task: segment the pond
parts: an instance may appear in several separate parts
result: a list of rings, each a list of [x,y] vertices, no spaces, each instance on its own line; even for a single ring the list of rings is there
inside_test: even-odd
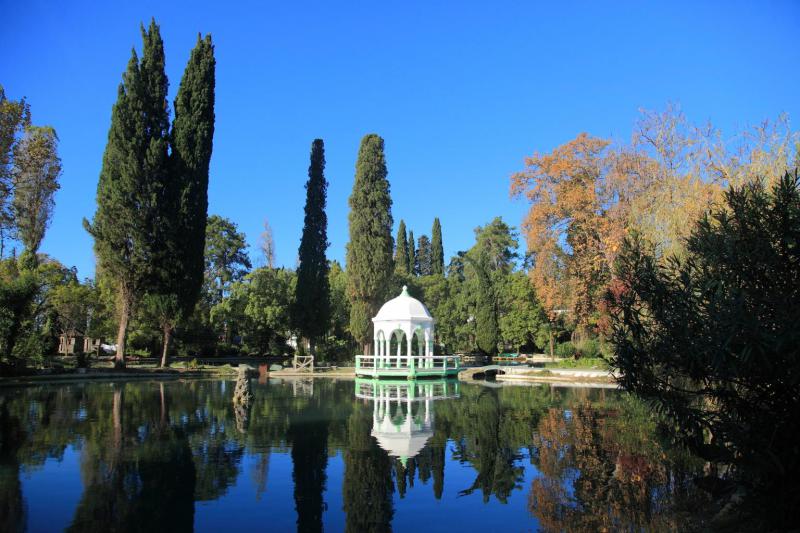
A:
[[[318,531],[528,531],[679,530],[693,496],[690,482],[698,465],[688,457],[663,445],[645,407],[618,390],[532,386],[493,386],[453,382],[379,383],[361,380],[251,380],[254,399],[249,408],[233,408],[234,381],[210,380],[83,383],[0,389],[0,531],[212,531],[227,530]]]

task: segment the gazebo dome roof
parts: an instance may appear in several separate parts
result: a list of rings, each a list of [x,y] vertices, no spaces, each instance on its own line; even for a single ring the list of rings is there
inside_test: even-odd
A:
[[[426,321],[434,321],[424,304],[408,294],[407,286],[404,286],[401,294],[385,303],[373,319],[375,321],[386,321],[407,320],[412,319]]]
[[[377,432],[373,430],[372,434],[378,442],[379,446],[391,456],[403,459],[412,458],[418,455],[423,449],[428,440],[433,436],[433,431],[429,430],[417,431],[410,433],[391,433]]]

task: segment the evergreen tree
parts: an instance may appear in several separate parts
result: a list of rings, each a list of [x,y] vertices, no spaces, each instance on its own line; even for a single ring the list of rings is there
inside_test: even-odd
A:
[[[375,315],[386,293],[393,268],[392,252],[393,248],[390,186],[388,181],[383,139],[375,134],[368,134],[362,139],[357,160],[355,182],[349,201],[349,241],[346,254],[348,281],[348,295],[351,303],[350,330],[355,340],[363,346],[365,355],[371,353],[370,319]]]
[[[417,254],[414,236],[413,231],[409,231],[408,239],[407,243],[408,247],[409,269],[409,273],[412,277],[418,275],[419,271],[418,269]]]
[[[152,21],[147,31],[142,25],[143,51],[141,62],[133,51],[119,88],[117,100],[112,110],[112,118],[97,191],[97,210],[92,224],[85,220],[85,226],[94,238],[98,267],[110,275],[118,291],[118,327],[116,364],[122,366],[125,362],[125,347],[128,324],[135,302],[143,293],[152,279],[151,263],[154,254],[159,253],[164,244],[155,238],[163,233],[155,229],[160,222],[161,209],[169,173],[167,164],[168,126],[167,80],[164,70],[164,50],[158,26]]]
[[[303,338],[308,339],[313,350],[316,340],[327,332],[330,313],[330,291],[328,277],[329,267],[326,257],[326,251],[328,247],[326,205],[327,182],[324,176],[325,159],[324,154],[324,144],[322,139],[315,139],[312,143],[308,176],[304,226],[299,251],[299,265],[297,271],[297,280],[293,313],[293,322]]]
[[[161,245],[153,260],[154,279],[149,289],[148,303],[162,330],[163,337],[161,366],[166,366],[173,330],[179,317],[191,315],[199,298],[204,278],[204,254],[207,219],[209,168],[213,145],[215,89],[215,67],[214,48],[209,34],[204,39],[198,35],[197,44],[191,53],[174,102],[175,116],[170,137],[172,148],[169,161],[170,174],[161,208],[158,241]]]
[[[499,338],[499,332],[497,306],[496,298],[490,273],[489,260],[483,252],[477,261],[471,261],[477,275],[478,287],[476,302],[476,342],[480,351],[490,356],[496,355]]]
[[[418,273],[421,276],[432,275],[432,258],[431,243],[429,239],[426,235],[421,235],[418,241],[417,257]]]
[[[436,217],[433,222],[431,246],[431,274],[444,275],[444,254],[442,238],[442,233],[440,221],[438,217]]]
[[[408,245],[406,235],[406,226],[403,220],[401,220],[399,226],[396,242],[395,259],[395,271],[402,274],[409,274],[411,271],[410,266]]]

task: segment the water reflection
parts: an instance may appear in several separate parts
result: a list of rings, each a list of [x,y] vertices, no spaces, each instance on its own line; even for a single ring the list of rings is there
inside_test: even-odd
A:
[[[356,398],[367,399],[373,403],[373,421],[371,433],[380,447],[392,457],[399,459],[404,469],[408,469],[408,460],[420,454],[428,441],[434,434],[434,418],[433,401],[459,398],[459,384],[458,380],[393,381],[356,379]]]
[[[277,381],[253,382],[253,399],[246,424],[241,423],[232,403],[233,383],[221,381],[77,384],[0,390],[0,531],[20,531],[43,519],[27,509],[48,508],[47,529],[95,530],[185,530],[224,527],[230,516],[240,517],[240,528],[257,529],[272,524],[274,529],[372,531],[407,530],[418,516],[450,513],[442,528],[480,529],[502,523],[509,529],[582,530],[667,529],[680,527],[680,507],[693,497],[688,481],[697,465],[661,443],[647,409],[616,391],[538,387],[505,387],[494,389],[450,381],[394,382],[363,380],[353,381]],[[77,504],[53,497],[46,480],[74,473]],[[211,523],[210,513],[226,518]],[[31,477],[45,483],[22,482]]]

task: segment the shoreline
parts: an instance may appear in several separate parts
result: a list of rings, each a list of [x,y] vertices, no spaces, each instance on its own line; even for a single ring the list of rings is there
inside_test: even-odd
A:
[[[0,387],[10,387],[54,383],[75,383],[101,381],[136,380],[222,379],[227,378],[235,379],[238,371],[235,367],[207,367],[196,369],[129,368],[125,370],[105,369],[90,369],[82,373],[75,371],[56,374],[37,374],[0,378]],[[618,388],[613,375],[605,371],[600,371],[569,369],[534,369],[510,367],[487,383],[494,383],[500,386],[534,384],[538,383],[580,387]],[[356,376],[354,367],[345,367],[333,370],[309,372],[286,369],[263,373],[265,378],[305,378],[354,379]],[[488,381],[474,379],[459,373],[458,379],[463,382],[481,384]],[[257,370],[253,368],[252,373],[257,374]]]

